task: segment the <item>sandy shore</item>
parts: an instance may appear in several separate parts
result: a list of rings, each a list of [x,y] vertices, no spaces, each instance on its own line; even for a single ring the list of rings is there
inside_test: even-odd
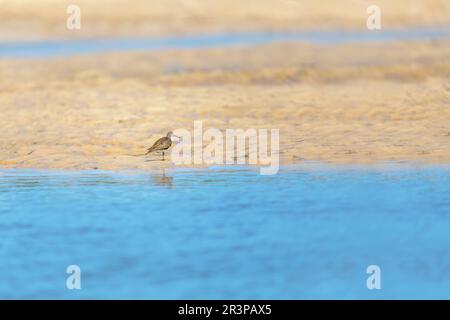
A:
[[[113,37],[136,37],[172,34],[253,30],[274,30],[293,31],[309,29],[347,29],[366,30],[367,8],[374,1],[360,0],[226,0],[221,1],[215,0],[85,0],[0,0],[0,41],[36,40],[60,38]],[[446,0],[377,0],[376,4],[381,8],[382,20],[382,27],[386,29],[429,26],[436,27],[450,26],[450,2]],[[81,30],[69,31],[66,27],[66,9],[69,4],[78,4],[81,10]]]
[[[280,128],[281,164],[298,163],[306,159],[338,163],[362,163],[386,161],[416,161],[430,163],[450,163],[450,41],[434,41],[428,42],[354,44],[331,46],[296,44],[275,44],[249,48],[239,48],[171,51],[147,53],[116,53],[37,60],[1,59],[0,64],[0,105],[3,113],[0,119],[0,167],[10,167],[82,169],[146,169],[172,165],[167,161],[146,161],[144,157],[129,156],[141,153],[167,131],[182,128],[192,130],[194,120],[203,120],[204,127],[229,128]]]

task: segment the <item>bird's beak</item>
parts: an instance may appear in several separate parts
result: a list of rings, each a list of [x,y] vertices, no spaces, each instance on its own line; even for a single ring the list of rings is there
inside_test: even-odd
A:
[[[176,137],[178,140],[176,141],[180,141],[182,138],[176,135],[172,135],[172,137]]]

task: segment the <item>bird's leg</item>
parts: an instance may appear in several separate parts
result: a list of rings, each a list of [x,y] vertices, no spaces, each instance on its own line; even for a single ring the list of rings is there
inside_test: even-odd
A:
[[[164,151],[162,151],[162,159],[164,162]]]

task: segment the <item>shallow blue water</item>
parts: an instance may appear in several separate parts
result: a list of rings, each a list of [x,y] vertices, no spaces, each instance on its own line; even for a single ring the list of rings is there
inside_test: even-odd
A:
[[[156,298],[160,299],[239,298],[263,299],[338,298],[388,299],[403,298],[450,298],[450,171],[445,167],[410,167],[396,166],[388,168],[342,167],[319,167],[312,168],[285,168],[276,176],[260,176],[257,171],[241,168],[198,170],[176,170],[149,174],[101,172],[66,172],[11,170],[0,171],[0,298],[63,299],[96,298]],[[66,290],[66,267],[73,264],[81,267],[81,290]],[[366,267],[374,264],[381,267],[381,290],[368,290],[366,286]]]
[[[247,32],[197,35],[156,38],[126,38],[59,41],[25,42],[0,43],[0,57],[30,58],[37,57],[44,58],[48,57],[81,54],[87,54],[112,51],[143,50],[153,50],[199,48],[221,47],[262,44],[280,41],[297,41],[321,44],[331,44],[355,42],[362,42],[408,40],[430,40],[444,38],[450,38],[450,29],[446,28],[424,29],[418,29],[381,30],[360,32],[342,31],[319,31],[283,33],[265,32]]]

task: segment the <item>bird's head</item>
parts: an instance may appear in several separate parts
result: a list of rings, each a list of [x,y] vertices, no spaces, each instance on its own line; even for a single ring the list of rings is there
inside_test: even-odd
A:
[[[172,131],[169,131],[166,136],[168,138],[172,140],[174,140],[171,138],[175,137],[179,139],[181,139],[180,137],[175,135]]]

